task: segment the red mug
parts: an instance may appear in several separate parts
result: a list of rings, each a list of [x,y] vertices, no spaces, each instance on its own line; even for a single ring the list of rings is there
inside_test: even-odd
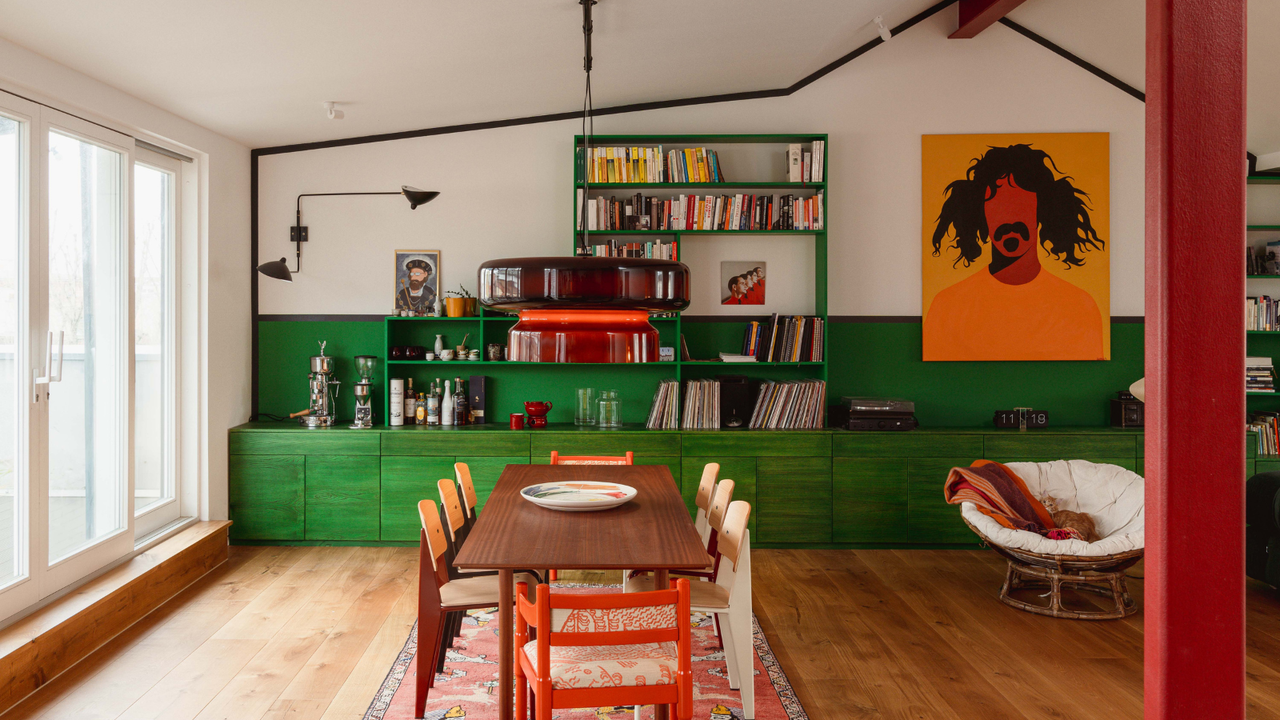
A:
[[[531,417],[544,417],[552,408],[552,403],[549,401],[545,402],[524,402],[525,412]]]
[[[524,428],[524,415],[520,413],[512,413],[510,416],[510,429],[515,430],[520,430]]]

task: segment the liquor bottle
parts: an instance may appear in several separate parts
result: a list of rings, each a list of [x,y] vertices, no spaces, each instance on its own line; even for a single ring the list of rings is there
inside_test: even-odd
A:
[[[414,424],[417,401],[417,396],[413,390],[413,381],[411,377],[406,380],[406,386],[402,400],[404,421],[407,424]]]
[[[455,384],[453,400],[454,420],[454,425],[465,425],[469,424],[468,396],[467,395],[460,377],[455,378]]]
[[[445,380],[441,406],[441,416],[443,425],[450,426],[454,425],[454,416],[453,412],[454,408],[451,385],[450,381]]]
[[[415,404],[415,418],[416,424],[421,425],[426,424],[426,404],[425,399],[422,394],[419,394]]]
[[[440,409],[440,400],[438,390],[434,381],[430,386],[427,396],[427,425],[437,426],[441,424]]]

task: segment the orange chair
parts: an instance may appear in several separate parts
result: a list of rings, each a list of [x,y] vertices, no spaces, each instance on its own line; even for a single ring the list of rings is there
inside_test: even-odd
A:
[[[517,716],[523,716],[532,699],[537,720],[551,720],[553,708],[588,708],[623,705],[671,705],[675,719],[688,720],[692,717],[691,626],[689,581],[675,580],[673,589],[644,593],[584,595],[552,593],[548,585],[537,585],[535,604],[525,599],[526,587],[518,585],[515,666]],[[529,627],[537,628],[537,640],[529,641]]]
[[[550,465],[623,465],[628,466],[633,465],[634,456],[632,451],[627,451],[624,456],[560,456],[557,451],[550,451]],[[557,580],[557,572],[554,568],[549,573],[549,581],[553,582]]]
[[[436,673],[432,671],[439,665],[439,654],[443,653],[442,640],[447,624],[446,619],[450,612],[490,608],[513,599],[500,597],[498,577],[490,575],[479,575],[457,579],[450,579],[445,558],[447,543],[436,502],[422,499],[418,505],[421,524],[418,613],[418,668],[415,692],[415,718],[423,717],[428,691],[434,684]],[[526,584],[534,578],[518,573],[515,580]]]
[[[627,451],[624,456],[560,456],[557,451],[552,451],[550,455],[550,465],[633,465],[633,452]]]

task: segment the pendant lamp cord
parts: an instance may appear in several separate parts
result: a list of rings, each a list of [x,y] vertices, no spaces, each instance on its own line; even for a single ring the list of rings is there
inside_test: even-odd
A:
[[[593,28],[592,17],[592,7],[598,0],[579,0],[583,7],[584,65],[586,76],[584,98],[583,130],[584,146],[582,155],[583,189],[580,211],[580,223],[581,243],[577,250],[577,256],[591,256],[589,242],[588,223],[589,178],[591,162],[591,141],[594,129],[593,102],[591,92],[591,74],[592,64],[591,37]]]

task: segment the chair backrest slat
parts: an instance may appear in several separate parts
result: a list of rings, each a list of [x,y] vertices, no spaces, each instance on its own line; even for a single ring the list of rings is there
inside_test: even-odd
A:
[[[478,499],[471,474],[467,463],[457,461],[454,465],[455,472],[458,483],[461,488],[464,502],[463,507],[468,517],[475,517],[478,503]]]
[[[704,468],[695,501],[695,506],[709,513],[712,501],[712,497],[718,476],[720,467],[718,463],[707,463]]]
[[[550,455],[550,465],[633,465],[634,455],[632,451],[627,451],[624,456],[562,456],[556,451],[552,451]]]
[[[746,535],[751,508],[750,504],[745,501],[734,501],[729,504],[719,533],[718,548],[719,554],[731,561],[735,571],[737,570],[740,552]]]
[[[438,481],[437,486],[448,523],[450,538],[457,542],[457,535],[465,523],[465,515],[460,502],[457,483],[453,479],[443,478]]]
[[[429,552],[433,569],[438,570],[438,560],[444,553],[447,547],[447,540],[441,523],[437,506],[435,502],[429,499],[425,499],[419,502],[418,506],[421,523],[428,542]]]

